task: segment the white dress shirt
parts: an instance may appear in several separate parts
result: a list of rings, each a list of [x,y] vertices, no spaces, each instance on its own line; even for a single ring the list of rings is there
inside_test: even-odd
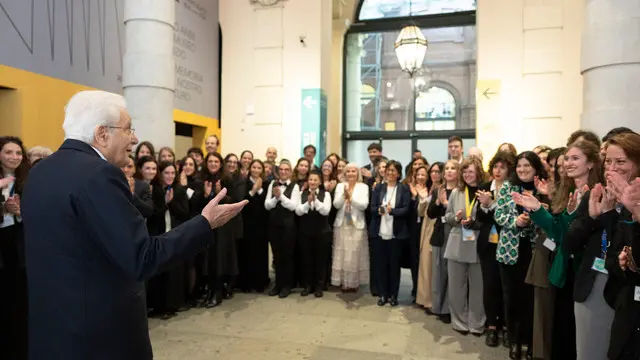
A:
[[[287,198],[284,193],[287,187],[291,184],[291,180],[287,180],[287,181],[283,183],[278,180],[273,180],[268,188],[267,195],[265,201],[265,209],[269,211],[275,208],[279,201],[283,207],[291,211],[295,211],[297,207],[301,200],[301,195],[300,190],[297,184],[292,189],[291,198]],[[273,194],[273,186],[278,186],[280,190],[280,197],[276,198]]]
[[[331,203],[332,205],[331,197],[329,192],[325,192],[323,201],[322,202],[316,197],[314,201],[310,204],[308,201],[303,204],[299,204],[296,209],[296,215],[301,216],[306,214],[310,211],[316,211],[323,216],[328,216],[331,209]],[[317,189],[314,191],[316,195],[319,193],[319,189]]]

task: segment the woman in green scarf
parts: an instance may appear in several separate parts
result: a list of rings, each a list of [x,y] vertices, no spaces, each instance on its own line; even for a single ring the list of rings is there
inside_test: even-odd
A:
[[[549,273],[549,281],[556,289],[554,317],[554,329],[552,358],[576,359],[576,343],[575,336],[576,332],[573,299],[573,284],[575,271],[580,262],[580,253],[573,257],[564,250],[563,245],[564,238],[577,214],[577,206],[587,191],[602,180],[602,170],[597,147],[590,142],[580,141],[569,146],[564,156],[564,163],[565,173],[560,181],[560,185],[554,192],[550,212],[536,198],[527,194],[511,194],[515,203],[529,210],[531,221],[545,231],[547,238],[543,243],[553,254],[552,266]],[[535,181],[540,192],[545,192],[545,184],[541,181]],[[587,202],[582,203],[587,207]]]

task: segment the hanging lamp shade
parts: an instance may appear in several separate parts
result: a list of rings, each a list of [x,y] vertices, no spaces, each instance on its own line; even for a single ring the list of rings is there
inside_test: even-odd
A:
[[[428,45],[428,42],[421,30],[421,29],[416,26],[411,25],[403,28],[395,42],[395,52],[401,68],[405,72],[407,72],[411,77],[416,72],[422,68],[423,63]]]

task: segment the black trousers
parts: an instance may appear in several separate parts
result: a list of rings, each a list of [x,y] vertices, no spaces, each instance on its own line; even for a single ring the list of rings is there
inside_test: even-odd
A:
[[[501,330],[505,324],[505,310],[503,298],[503,291],[500,273],[500,266],[496,259],[496,244],[488,244],[486,248],[482,251],[478,253],[480,262],[483,280],[483,303],[487,319],[486,324],[487,327],[494,327]]]
[[[378,276],[378,267],[379,261],[377,260],[378,254],[377,244],[376,244],[379,239],[369,236],[368,241],[369,252],[370,256],[369,260],[370,262],[369,266],[370,278],[370,291],[373,296],[380,296],[380,286]]]
[[[528,240],[522,240],[519,249],[519,256],[516,264],[512,265],[500,264],[500,270],[506,314],[506,321],[508,329],[509,339],[512,344],[528,345],[532,344],[533,330],[533,286],[525,283],[525,279],[532,256],[532,251],[531,246]]]
[[[412,294],[414,297],[417,290],[418,278],[420,255],[420,245],[421,227],[412,227],[412,236],[407,240],[409,248],[410,268],[412,279]]]
[[[299,233],[298,243],[301,254],[300,260],[303,267],[304,286],[318,290],[322,290],[326,281],[327,269],[328,246],[332,241],[332,232],[325,233],[319,233],[311,234]]]
[[[21,360],[27,360],[28,336],[28,315],[27,280],[25,268],[22,259],[22,225],[15,225],[0,229],[0,359]]]
[[[408,239],[399,239],[383,240],[378,237],[375,239],[376,257],[376,265],[378,272],[378,285],[379,295],[388,298],[393,297],[397,298],[400,284],[401,268],[401,258],[404,245]]]
[[[574,284],[573,260],[570,260],[567,272],[565,286],[561,288],[554,287],[555,291],[553,321],[554,326],[552,336],[552,359],[573,360],[577,359],[575,318],[573,294]]]
[[[245,238],[240,241],[238,245],[239,275],[238,284],[241,289],[263,291],[269,284],[268,242],[267,235],[263,233],[258,234],[252,233],[248,233],[245,228]]]
[[[295,225],[293,223],[282,225],[269,225],[269,238],[271,242],[275,266],[276,278],[276,283],[275,285],[277,289],[291,289],[293,285],[294,258],[296,242]]]

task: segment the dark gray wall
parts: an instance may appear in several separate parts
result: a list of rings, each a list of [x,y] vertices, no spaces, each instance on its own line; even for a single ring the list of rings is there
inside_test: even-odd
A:
[[[9,66],[112,92],[121,93],[122,56],[125,50],[123,16],[123,0],[0,0],[0,63]],[[174,53],[176,57],[176,108],[203,115],[218,118],[218,50],[218,0],[176,0],[176,26]]]

